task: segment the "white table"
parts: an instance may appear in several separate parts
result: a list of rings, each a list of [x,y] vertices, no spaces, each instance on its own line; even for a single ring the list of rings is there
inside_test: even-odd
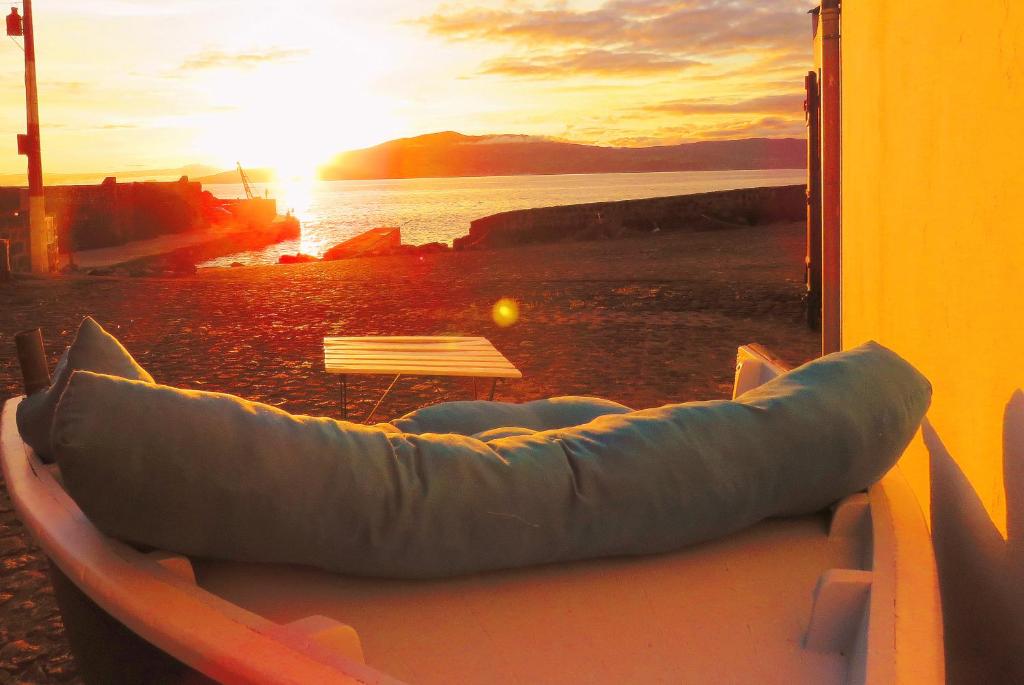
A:
[[[498,379],[521,379],[523,374],[484,337],[413,336],[394,337],[380,336],[362,337],[324,337],[325,368],[328,373],[340,375],[343,418],[347,418],[347,376],[351,374],[395,374],[395,378],[366,418],[367,423],[402,375],[471,377],[492,379],[490,398],[493,399]]]

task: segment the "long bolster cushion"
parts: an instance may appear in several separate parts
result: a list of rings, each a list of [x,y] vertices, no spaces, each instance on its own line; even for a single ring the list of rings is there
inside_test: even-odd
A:
[[[59,405],[52,438],[67,489],[89,518],[110,536],[186,554],[235,560],[305,564],[347,574],[403,578],[441,577],[485,570],[603,556],[659,553],[729,533],[771,516],[811,513],[878,480],[896,461],[915,432],[931,400],[929,382],[895,353],[873,343],[811,362],[732,401],[699,402],[604,416],[581,426],[484,441],[458,435],[413,435],[322,418],[302,417],[226,395],[181,390],[76,371]]]
[[[74,370],[86,370],[152,383],[153,379],[135,360],[115,337],[102,328],[93,318],[87,316],[82,321],[72,344],[63,354],[54,370],[53,381],[49,387],[26,398],[17,406],[16,419],[19,431],[24,440],[44,462],[53,462],[50,440],[53,418],[59,400]]]

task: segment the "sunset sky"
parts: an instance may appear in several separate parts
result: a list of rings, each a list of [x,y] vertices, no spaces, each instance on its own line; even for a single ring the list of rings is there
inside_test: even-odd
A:
[[[168,168],[197,162],[228,169],[238,159],[248,166],[272,166],[288,172],[305,172],[343,150],[433,131],[454,130],[469,134],[522,133],[599,144],[637,145],[758,136],[802,136],[802,79],[809,62],[809,0],[569,0],[561,2],[432,2],[428,0],[275,0],[35,0],[44,168],[48,173]],[[24,130],[22,52],[6,37],[0,55],[0,173],[23,172],[25,159],[15,154],[15,134]]]

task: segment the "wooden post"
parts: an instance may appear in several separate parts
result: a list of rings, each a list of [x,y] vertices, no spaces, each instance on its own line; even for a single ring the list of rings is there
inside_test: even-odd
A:
[[[50,386],[50,378],[41,329],[38,328],[20,332],[15,335],[18,359],[22,372],[25,394],[30,395],[45,389]]]
[[[807,209],[806,248],[805,261],[805,281],[807,296],[807,322],[811,330],[821,331],[821,253],[821,174],[820,97],[816,71],[809,71],[805,77],[806,99],[805,105],[808,133],[807,146],[808,158]]]
[[[12,273],[10,259],[10,241],[7,239],[0,239],[0,282],[9,282],[12,278]]]

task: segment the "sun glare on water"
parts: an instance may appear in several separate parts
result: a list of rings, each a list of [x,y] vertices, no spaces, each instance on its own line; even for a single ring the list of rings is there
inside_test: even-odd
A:
[[[327,246],[316,230],[317,217],[311,209],[321,169],[340,153],[347,150],[370,146],[396,136],[401,131],[393,103],[376,93],[363,72],[339,69],[336,62],[316,54],[293,62],[263,65],[248,72],[226,74],[210,73],[204,86],[216,111],[207,115],[202,122],[205,133],[199,144],[225,168],[233,168],[237,159],[248,171],[265,170],[270,173],[269,194],[276,199],[279,214],[292,213],[303,224],[301,253],[319,255]]]

